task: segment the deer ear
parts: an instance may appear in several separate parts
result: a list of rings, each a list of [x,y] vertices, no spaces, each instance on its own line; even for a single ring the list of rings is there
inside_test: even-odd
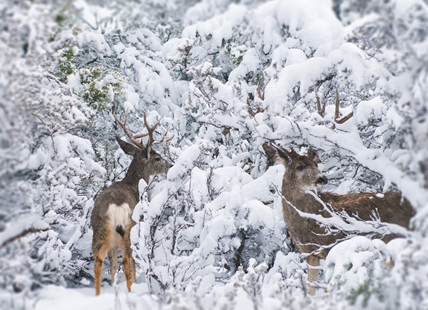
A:
[[[294,151],[295,154],[297,154],[292,148],[290,153],[283,149],[279,148],[278,149],[278,154],[280,158],[284,160],[286,164],[290,164],[292,161],[293,155],[292,157]]]
[[[291,157],[287,155],[284,151],[277,147],[271,144],[266,142],[262,146],[266,154],[270,160],[277,162],[283,163],[285,159],[285,163],[287,164],[291,163]]]
[[[118,143],[120,147],[126,154],[131,156],[134,157],[139,153],[141,152],[141,149],[140,149],[132,144],[126,142],[121,139],[117,136],[116,135],[116,140]]]
[[[147,159],[150,159],[151,148],[148,144],[148,146],[144,148],[142,152],[143,156]]]
[[[277,149],[269,143],[265,142],[262,146],[268,158],[272,160],[276,161],[276,158],[278,155]]]
[[[311,160],[317,164],[321,162],[320,158],[319,157],[316,152],[317,151],[315,151],[311,148],[309,148],[308,152],[308,156]]]

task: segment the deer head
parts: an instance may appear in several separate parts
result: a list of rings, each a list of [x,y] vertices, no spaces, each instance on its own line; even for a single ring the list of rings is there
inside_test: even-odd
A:
[[[300,155],[291,148],[291,152],[272,144],[268,143],[264,143],[263,148],[268,157],[273,160],[284,165],[286,169],[284,176],[284,180],[287,180],[288,186],[296,187],[301,189],[308,188],[322,187],[328,183],[328,179],[318,170],[317,164],[320,163],[320,159],[314,150],[310,149],[309,148],[308,155]]]
[[[144,123],[148,133],[133,135],[131,134],[126,127],[126,123],[128,114],[127,110],[123,122],[120,121],[114,113],[115,118],[133,144],[124,141],[117,137],[116,140],[123,151],[128,155],[132,156],[133,159],[128,170],[128,173],[124,180],[125,183],[128,178],[132,178],[133,181],[143,179],[148,183],[151,175],[166,173],[172,165],[152,149],[153,145],[164,141],[167,142],[171,141],[174,136],[167,138],[168,129],[160,141],[155,141],[153,135],[157,126],[160,124],[161,118],[153,126],[149,126],[147,120],[146,111],[144,114]],[[150,137],[146,145],[145,145],[137,140],[146,136]],[[132,172],[129,177],[129,172]]]

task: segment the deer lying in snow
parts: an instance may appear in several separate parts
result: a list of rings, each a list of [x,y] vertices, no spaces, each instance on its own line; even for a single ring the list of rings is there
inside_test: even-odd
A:
[[[151,175],[166,173],[172,165],[151,149],[152,144],[156,143],[153,138],[153,134],[161,119],[152,127],[148,126],[145,112],[144,114],[144,123],[149,133],[143,134],[131,135],[126,128],[127,111],[123,123],[114,115],[116,120],[121,126],[126,134],[134,145],[128,143],[118,138],[115,138],[123,151],[127,154],[133,156],[133,158],[125,177],[122,181],[114,183],[103,191],[95,200],[94,207],[91,218],[91,224],[93,228],[93,232],[92,249],[95,261],[95,267],[94,271],[96,296],[100,294],[101,276],[105,256],[108,255],[110,263],[111,277],[112,285],[118,266],[118,248],[121,248],[122,254],[122,261],[127,284],[128,291],[130,291],[132,283],[134,283],[136,278],[135,269],[135,263],[132,256],[130,234],[131,228],[136,224],[132,219],[132,214],[135,207],[139,200],[138,182],[143,179],[148,183]],[[149,135],[149,140],[146,147],[136,139]],[[166,140],[169,142],[172,137]]]
[[[397,192],[389,192],[381,194],[375,193],[358,193],[341,195],[325,192],[315,194],[311,189],[324,186],[329,180],[318,170],[317,165],[320,161],[315,152],[310,149],[307,156],[297,154],[294,150],[288,151],[268,143],[264,143],[263,147],[266,154],[269,158],[284,165],[286,169],[283,177],[282,190],[282,198],[283,214],[291,237],[302,253],[308,254],[306,259],[309,266],[318,267],[320,259],[325,259],[331,247],[348,237],[344,230],[336,227],[328,227],[325,223],[331,217],[333,212],[345,212],[351,218],[364,221],[372,221],[376,213],[382,222],[392,223],[408,228],[410,219],[416,213],[410,203]],[[310,284],[318,279],[318,269],[309,267],[308,274],[308,279],[310,286],[309,292],[312,296],[315,292],[315,287]],[[394,234],[380,236],[385,243],[398,236]],[[366,235],[372,234],[370,232],[352,231],[351,234]]]

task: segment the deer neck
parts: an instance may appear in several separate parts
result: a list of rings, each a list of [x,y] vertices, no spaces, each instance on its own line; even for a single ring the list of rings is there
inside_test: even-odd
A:
[[[122,182],[126,184],[132,188],[132,190],[138,193],[138,185],[140,180],[143,178],[148,185],[150,178],[150,176],[147,165],[145,165],[141,166],[141,163],[136,161],[137,160],[133,160],[130,165],[126,174]]]
[[[295,183],[285,178],[284,177],[282,187],[282,193],[285,199],[298,209],[304,212],[309,212],[313,213],[317,211],[320,207],[320,203],[310,194],[309,194],[307,189],[296,186]]]

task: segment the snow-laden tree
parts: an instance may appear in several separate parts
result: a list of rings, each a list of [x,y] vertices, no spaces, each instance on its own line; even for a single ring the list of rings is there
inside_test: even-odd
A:
[[[73,235],[78,237],[80,230],[87,229],[86,218],[90,207],[86,203],[102,181],[104,169],[94,161],[95,153],[89,141],[71,133],[78,133],[82,127],[87,126],[93,113],[86,103],[76,98],[69,88],[53,73],[56,62],[54,56],[56,49],[61,47],[48,43],[56,34],[57,26],[52,16],[59,11],[50,5],[42,3],[22,3],[15,5],[6,1],[2,6],[2,38],[1,42],[3,51],[1,75],[2,79],[2,132],[3,150],[1,160],[3,215],[1,238],[2,261],[1,266],[2,273],[1,284],[7,302],[2,305],[6,308],[25,306],[26,298],[35,290],[47,283],[64,284],[68,277],[73,283],[74,272],[81,269],[82,263],[75,257],[72,261],[71,247],[76,240],[69,242]],[[7,297],[10,291],[19,295]]]

